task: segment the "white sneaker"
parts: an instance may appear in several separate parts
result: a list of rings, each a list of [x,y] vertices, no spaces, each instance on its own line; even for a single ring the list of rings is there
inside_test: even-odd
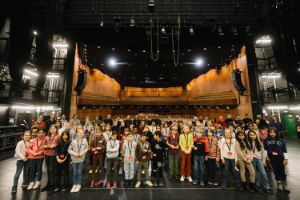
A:
[[[28,186],[27,190],[32,190],[34,186],[34,182],[30,182],[29,186]]]
[[[122,175],[123,171],[123,169],[121,167],[119,170],[119,175]]]
[[[135,186],[135,188],[139,188],[141,184],[140,180],[139,182],[138,180]]]
[[[40,187],[40,181],[36,181],[33,187],[33,189],[36,189]]]
[[[185,179],[185,177],[183,176],[181,176],[180,180],[182,183]]]
[[[145,184],[150,187],[153,187],[153,183],[150,181],[146,181]]]
[[[79,192],[81,188],[81,185],[77,185],[75,191],[73,192]]]
[[[193,180],[189,175],[188,180],[189,182],[193,182]]]
[[[76,185],[73,185],[71,190],[69,191],[72,193],[74,193],[76,189]]]

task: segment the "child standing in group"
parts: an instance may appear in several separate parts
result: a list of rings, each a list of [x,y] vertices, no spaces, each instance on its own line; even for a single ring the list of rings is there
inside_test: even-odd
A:
[[[267,152],[267,159],[269,160],[272,167],[275,175],[275,179],[277,182],[277,191],[282,192],[282,191],[288,193],[290,192],[287,187],[287,182],[286,178],[285,167],[288,163],[287,150],[285,141],[281,138],[280,137],[276,129],[277,128],[270,128],[269,131],[268,137],[265,139],[264,144],[264,148]]]
[[[256,186],[258,189],[260,185],[260,182],[262,182],[263,191],[266,193],[271,194],[273,193],[270,187],[269,181],[264,166],[265,157],[265,153],[261,142],[256,132],[252,131],[249,131],[248,135],[248,139],[249,143],[252,153],[253,161],[252,159],[252,164],[255,170],[255,174]]]
[[[232,174],[233,181],[236,188],[239,188],[239,178],[237,173],[235,169],[235,166],[237,163],[236,146],[235,148],[236,142],[237,141],[233,138],[232,137],[232,133],[230,129],[226,128],[224,132],[224,136],[219,142],[220,151],[222,164],[224,165],[223,168],[223,174],[222,185],[222,189],[226,189],[227,185],[227,175],[229,170]]]
[[[171,181],[176,180],[178,179],[179,171],[179,165],[178,167],[179,159],[179,136],[177,131],[178,129],[177,124],[171,127],[171,132],[169,136],[168,135],[166,144],[169,146],[168,153],[169,172],[169,178]]]
[[[247,190],[246,175],[246,169],[247,167],[250,177],[250,190],[251,192],[255,192],[256,191],[255,182],[255,171],[252,164],[252,154],[250,149],[251,149],[244,132],[239,132],[238,131],[236,140],[237,140],[236,146],[236,150],[238,159],[238,163],[240,171],[240,175],[242,182],[242,189],[246,191]]]
[[[68,130],[64,130],[61,135],[58,145],[56,147],[56,186],[54,190],[54,192],[58,192],[60,190],[65,192],[69,184],[69,173],[70,157],[68,153],[68,149],[71,141],[70,140],[70,135]]]
[[[181,171],[181,176],[180,181],[182,181],[182,182],[187,178],[189,182],[191,182],[193,181],[191,177],[191,160],[192,154],[191,154],[194,142],[193,135],[190,133],[189,128],[187,125],[183,125],[183,132],[179,137],[179,144],[181,151],[181,156],[180,154],[181,160]]]
[[[163,172],[163,159],[165,151],[165,150],[167,147],[166,143],[165,142],[161,140],[162,135],[160,131],[156,131],[154,134],[154,141],[152,144],[152,150],[153,154],[152,163],[152,173],[155,180],[153,186],[155,187],[159,186],[163,186],[162,178]]]
[[[205,169],[204,161],[208,159],[207,156],[209,152],[208,142],[206,137],[203,137],[203,130],[201,129],[197,129],[198,130],[195,130],[196,134],[195,136],[193,148],[194,174],[194,179],[193,184],[195,185],[199,183],[203,188],[204,185],[204,167]]]
[[[111,188],[111,182],[113,182],[113,188],[116,188],[117,186],[117,176],[118,172],[117,170],[118,164],[120,143],[118,139],[117,141],[117,133],[115,132],[113,133],[112,133],[111,137],[108,141],[106,147],[107,166],[107,181],[106,188],[109,189]],[[114,170],[113,173],[112,175],[112,166]]]
[[[209,149],[210,150],[207,157],[208,157],[207,162],[208,181],[208,184],[211,185],[217,186],[218,184],[218,182],[216,178],[216,168],[217,162],[219,162],[220,157],[220,153],[219,149],[218,140],[216,137],[213,137],[214,132],[214,128],[209,128],[207,132],[207,136]]]
[[[30,131],[25,131],[23,135],[23,140],[19,141],[16,146],[15,151],[15,156],[13,156],[17,159],[16,166],[16,172],[14,178],[13,186],[11,192],[12,193],[16,193],[17,191],[17,189],[19,177],[23,169],[23,180],[22,187],[28,187],[29,181],[29,164],[28,159],[27,148],[30,144],[30,138],[31,136]]]
[[[124,158],[124,164],[125,180],[124,187],[133,187],[133,180],[135,172],[134,169],[135,162],[136,158],[136,154],[137,142],[134,140],[132,132],[129,132],[127,136],[127,139],[123,145],[122,152],[122,154]]]
[[[151,158],[151,146],[147,139],[146,133],[142,133],[140,138],[140,142],[137,147],[136,153],[137,163],[137,182],[135,186],[137,188],[139,188],[141,184],[141,174],[143,169],[146,177],[146,182],[145,182],[147,186],[152,187],[153,185],[151,181],[150,182],[149,169],[149,161]]]
[[[71,155],[73,172],[73,186],[70,192],[72,193],[75,192],[79,192],[81,188],[82,173],[86,154],[89,148],[87,140],[84,137],[84,132],[83,128],[78,126],[77,129],[77,138],[72,141],[68,149],[68,153]]]
[[[42,167],[45,155],[44,154],[45,137],[45,133],[43,129],[39,129],[38,134],[37,132],[37,137],[33,139],[31,139],[30,144],[27,148],[30,170],[30,183],[28,187],[28,190],[36,189],[40,187],[40,185],[42,177]]]
[[[97,187],[103,184],[104,176],[104,158],[106,145],[106,141],[104,137],[100,128],[99,128],[97,129],[96,130],[96,138],[92,140],[90,147],[92,156],[92,180],[90,186],[91,187],[97,186],[95,187]],[[96,181],[97,170],[100,174],[100,180],[98,181]]]
[[[110,138],[112,134],[111,126],[108,122],[105,126],[105,132],[104,130],[103,135],[106,141],[107,142]]]
[[[55,124],[52,124],[49,129],[49,131],[47,137],[46,135],[44,148],[45,152],[45,159],[47,171],[47,183],[45,187],[43,187],[41,191],[47,191],[53,192],[55,183],[56,162],[56,158],[55,149],[58,143],[59,138],[57,128]]]

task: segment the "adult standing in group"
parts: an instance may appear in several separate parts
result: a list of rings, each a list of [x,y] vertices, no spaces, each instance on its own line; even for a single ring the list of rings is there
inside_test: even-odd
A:
[[[47,133],[49,129],[52,124],[56,124],[56,119],[54,114],[51,114],[49,119],[47,120],[46,121],[46,131]]]
[[[33,123],[33,126],[37,126],[40,130],[41,129],[45,130],[46,128],[46,123],[45,123],[43,115],[39,115],[38,119]]]

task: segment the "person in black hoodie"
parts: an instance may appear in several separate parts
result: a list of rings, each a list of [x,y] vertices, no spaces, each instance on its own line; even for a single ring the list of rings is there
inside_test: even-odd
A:
[[[154,133],[154,140],[152,144],[152,150],[153,154],[152,163],[152,170],[153,178],[155,179],[154,182],[153,186],[155,187],[159,186],[163,186],[162,178],[163,172],[163,160],[166,148],[167,148],[167,146],[165,142],[161,140],[162,133],[159,131],[158,131]]]
[[[56,185],[54,191],[54,192],[58,192],[60,190],[65,192],[68,186],[69,174],[70,157],[68,153],[68,149],[70,144],[70,138],[69,131],[66,131],[66,130],[62,132],[60,140],[57,146],[56,147]]]
[[[264,148],[267,152],[267,159],[269,160],[274,172],[276,181],[277,181],[277,191],[280,192],[284,192],[288,193],[290,192],[287,187],[287,182],[286,178],[285,167],[288,163],[287,154],[287,150],[285,141],[281,138],[280,138],[278,133],[276,129],[271,127],[269,130],[268,135],[264,142]]]

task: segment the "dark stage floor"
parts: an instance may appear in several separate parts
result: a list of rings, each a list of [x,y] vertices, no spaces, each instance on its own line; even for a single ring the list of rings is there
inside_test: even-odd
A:
[[[86,200],[95,199],[116,199],[133,200],[131,199],[145,200],[160,199],[158,200],[169,199],[183,199],[187,200],[202,199],[209,200],[222,199],[257,200],[289,199],[292,200],[300,199],[300,168],[299,164],[300,160],[300,140],[294,139],[295,140],[289,139],[288,143],[289,159],[289,164],[287,168],[288,180],[289,187],[291,191],[291,195],[276,193],[274,195],[260,194],[256,193],[254,194],[238,191],[230,188],[225,191],[219,188],[211,188],[207,187],[203,188],[198,187],[186,182],[184,183],[179,182],[171,183],[167,178],[167,174],[165,174],[165,186],[162,188],[153,188],[127,189],[121,188],[108,190],[100,188],[94,189],[87,188],[88,182],[84,180],[85,184],[86,183],[80,193],[72,194],[68,192],[60,192],[50,195],[46,192],[34,191],[30,192],[24,191],[19,187],[17,195],[11,195],[10,192],[14,174],[15,172],[15,161],[11,158],[0,162],[0,200],[20,199],[29,200],[36,200],[34,199],[44,200],[48,199],[55,200],[71,200],[82,199]],[[274,185],[274,178],[272,175],[272,181],[273,189],[275,192]],[[87,176],[85,172],[85,179],[87,179]],[[45,182],[46,178],[42,180]]]

